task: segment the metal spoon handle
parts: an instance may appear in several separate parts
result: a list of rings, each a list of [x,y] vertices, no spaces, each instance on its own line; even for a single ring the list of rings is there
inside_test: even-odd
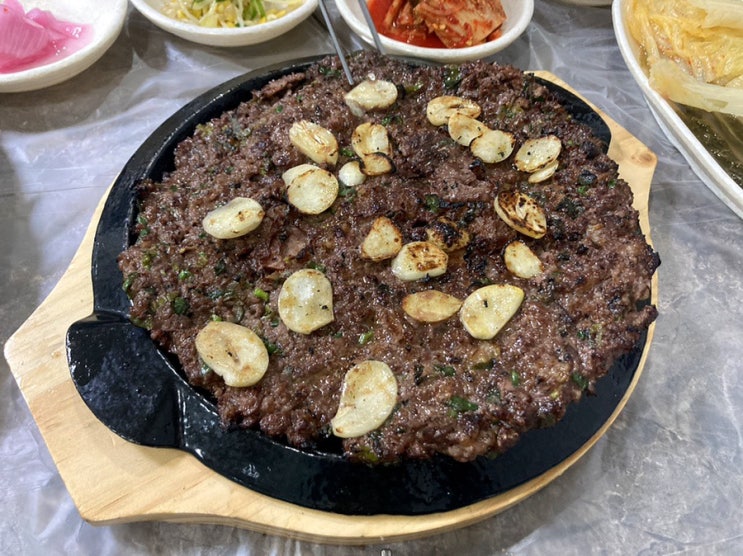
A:
[[[320,0],[319,5],[327,28],[334,46],[336,52],[339,58],[347,79],[350,85],[354,85],[354,81],[342,48],[341,47],[337,37],[330,17],[325,4],[325,0]]]
[[[372,36],[374,42],[377,49],[381,54],[385,54],[385,51],[381,43],[381,41],[370,13],[367,5],[366,0],[358,0],[359,5],[363,14]]]

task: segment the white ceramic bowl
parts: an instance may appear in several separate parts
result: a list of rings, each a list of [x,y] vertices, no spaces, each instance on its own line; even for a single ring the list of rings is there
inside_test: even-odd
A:
[[[213,46],[224,47],[234,47],[250,45],[261,43],[279,36],[289,31],[310,16],[318,5],[318,0],[307,0],[298,8],[275,20],[252,26],[240,28],[206,28],[187,22],[175,20],[165,15],[161,10],[166,0],[130,0],[139,12],[156,26],[177,36],[196,43]]]
[[[76,0],[72,2],[62,2],[50,0],[25,0],[21,3],[26,11],[35,8],[50,10],[56,18],[71,21],[75,23],[93,25],[93,38],[90,43],[78,51],[60,60],[37,67],[17,72],[0,75],[0,93],[32,91],[60,83],[78,74],[89,67],[103,55],[118,37],[126,17],[128,4],[127,0],[107,0],[104,5],[98,0]]]
[[[429,48],[411,45],[380,35],[380,42],[386,53],[395,54],[445,63],[451,63],[484,58],[494,54],[508,46],[522,34],[532,19],[534,4],[534,0],[502,0],[502,4],[507,16],[501,37],[480,45],[469,47],[448,49],[444,48]],[[373,38],[357,0],[336,0],[336,5],[341,16],[352,30],[367,43],[374,45]]]
[[[619,49],[630,72],[640,87],[648,105],[660,128],[688,162],[692,169],[711,191],[742,219],[743,217],[743,189],[737,183],[720,165],[699,139],[687,126],[670,103],[652,88],[645,70],[640,61],[640,48],[629,31],[626,18],[629,8],[628,0],[616,0],[612,7],[613,25]]]

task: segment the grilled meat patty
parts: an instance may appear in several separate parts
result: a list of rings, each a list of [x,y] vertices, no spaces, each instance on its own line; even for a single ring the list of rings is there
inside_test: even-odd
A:
[[[617,164],[604,153],[606,146],[583,125],[575,122],[544,85],[515,68],[478,61],[453,67],[418,66],[368,53],[357,53],[349,61],[353,74],[391,82],[399,89],[395,103],[355,115],[343,99],[348,87],[338,60],[330,56],[304,70],[271,82],[235,109],[201,125],[175,149],[175,167],[159,182],[142,182],[139,212],[131,246],[119,258],[134,322],[149,329],[155,342],[178,360],[189,383],[213,397],[224,426],[254,428],[304,450],[337,444],[350,459],[373,463],[446,454],[461,462],[507,450],[529,429],[557,423],[570,403],[578,401],[621,355],[633,349],[657,313],[649,301],[651,278],[660,261],[641,233],[629,186],[617,175]],[[282,172],[310,161],[290,140],[289,129],[300,120],[322,125],[338,139],[338,164],[318,164],[332,173],[358,156],[351,148],[353,131],[365,121],[385,127],[391,147],[392,170],[351,188],[341,183],[336,201],[320,214],[303,214],[288,202]],[[485,163],[451,137],[446,126],[433,126],[425,116],[429,100],[446,95],[473,100],[481,107],[480,123],[512,133],[517,148],[529,139],[556,135],[562,146],[555,174],[540,183],[529,183],[528,174],[516,168],[513,154],[500,163]],[[456,315],[437,323],[421,323],[402,311],[403,298],[412,293],[435,289],[462,300],[480,287],[506,283],[523,289],[524,298],[517,312],[492,340],[475,339]],[[331,427],[347,369],[364,360],[383,361],[394,371],[398,389],[395,407],[382,425],[361,436],[334,440]],[[270,357],[264,377],[252,387],[227,386],[222,377],[203,363],[193,339],[206,324],[214,320],[238,323],[254,331],[264,342]],[[406,282],[393,274],[389,260],[375,261],[360,256],[360,248],[374,221],[383,215],[396,227],[405,243],[430,239],[431,230],[454,243],[444,274]],[[282,322],[277,301],[286,277],[303,267],[321,270],[333,286],[334,321],[309,334],[294,333]],[[238,196],[257,200],[266,214],[257,229],[241,237],[220,240],[205,233],[202,221],[208,212]],[[538,239],[517,232],[494,211],[495,195],[519,192],[535,202],[546,216],[546,235]],[[508,270],[503,257],[506,245],[520,239],[540,261],[541,273],[522,279]]]

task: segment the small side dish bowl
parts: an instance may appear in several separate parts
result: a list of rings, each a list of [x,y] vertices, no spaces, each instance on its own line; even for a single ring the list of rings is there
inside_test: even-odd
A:
[[[444,63],[453,63],[485,58],[502,50],[514,42],[526,29],[532,18],[534,7],[534,0],[501,0],[507,18],[502,27],[502,35],[497,39],[475,46],[459,48],[431,48],[412,45],[380,35],[380,42],[386,53]],[[369,44],[374,45],[373,38],[357,0],[336,0],[338,11],[351,30]]]
[[[51,11],[55,18],[81,24],[91,25],[93,31],[92,40],[79,50],[58,60],[21,71],[0,74],[0,93],[26,92],[40,89],[61,83],[82,72],[103,56],[119,35],[126,17],[128,5],[127,0],[111,0],[105,4],[105,10],[98,0],[78,0],[74,2],[57,2],[46,0],[22,1],[23,9],[28,11],[34,8]]]
[[[162,10],[167,0],[131,0],[136,9],[146,18],[156,26],[181,38],[200,44],[221,47],[235,47],[251,45],[265,42],[284,34],[292,29],[311,15],[318,5],[318,0],[305,0],[303,4],[294,10],[279,18],[268,22],[240,28],[214,28],[204,27],[191,23],[174,19],[164,14]]]

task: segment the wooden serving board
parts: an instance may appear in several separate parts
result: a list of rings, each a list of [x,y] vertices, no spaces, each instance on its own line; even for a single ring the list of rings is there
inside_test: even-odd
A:
[[[144,447],[125,441],[97,420],[84,403],[72,382],[66,358],[65,338],[68,326],[92,313],[91,254],[96,227],[105,200],[104,196],[69,268],[49,296],[6,343],[5,356],[70,494],[83,519],[95,525],[151,520],[223,524],[305,540],[338,544],[361,544],[407,540],[465,526],[497,514],[533,494],[561,475],[591,448],[613,423],[637,384],[646,360],[654,329],[650,327],[639,366],[626,393],[611,416],[588,442],[570,457],[545,473],[510,491],[481,502],[449,512],[418,516],[349,516],[308,509],[264,496],[232,482],[206,467],[190,454],[174,449]],[[632,187],[642,227],[649,241],[648,201],[650,186],[657,160],[650,150],[615,122],[594,107],[613,132],[609,155],[620,164],[620,174]],[[536,72],[570,91],[568,86],[550,73]],[[653,303],[657,304],[657,274],[653,281]]]

